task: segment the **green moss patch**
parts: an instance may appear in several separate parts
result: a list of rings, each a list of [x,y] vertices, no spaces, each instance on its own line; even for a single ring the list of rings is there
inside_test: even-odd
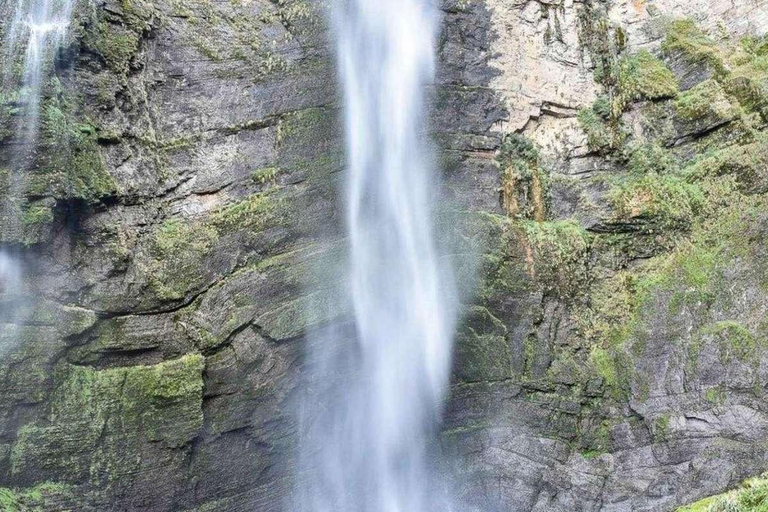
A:
[[[757,194],[768,191],[768,137],[760,134],[756,141],[741,145],[734,145],[710,152],[686,168],[685,172],[692,178],[701,179],[708,177],[727,176],[733,176],[738,182],[742,191],[751,194]]]
[[[179,448],[192,440],[202,426],[202,373],[204,362],[202,356],[193,354],[152,366],[140,366],[98,371],[90,368],[67,365],[60,367],[55,374],[56,390],[50,399],[50,409],[45,422],[27,425],[20,429],[11,451],[11,473],[26,476],[43,473],[64,481],[80,482],[89,479],[98,486],[113,481],[120,475],[137,469],[142,464],[140,454],[146,443],[159,443],[168,448]]]
[[[150,283],[158,298],[165,300],[178,300],[184,298],[189,291],[204,282],[206,269],[205,261],[220,240],[227,235],[238,233],[252,234],[260,232],[270,223],[278,219],[282,212],[280,200],[270,193],[253,195],[243,200],[220,208],[214,211],[206,218],[194,220],[169,219],[156,228],[152,235],[149,251],[151,259],[147,264]]]
[[[26,245],[32,245],[41,242],[45,237],[54,220],[54,215],[50,206],[44,202],[39,202],[35,203],[31,203],[25,206],[22,217],[23,229],[24,234],[21,241]]]
[[[521,224],[525,240],[530,251],[528,264],[535,281],[540,284],[545,292],[553,293],[559,297],[568,301],[576,299],[581,296],[589,280],[587,261],[590,245],[590,235],[575,221],[557,221],[555,222],[526,222]]]
[[[66,485],[48,482],[30,488],[16,489],[0,488],[0,509],[4,512],[41,512],[45,510],[49,510],[54,503],[60,504],[73,496],[73,491],[71,487]]]
[[[726,89],[736,97],[747,112],[754,112],[760,114],[764,120],[768,120],[768,56],[758,53],[753,53],[742,63],[735,67],[729,77],[724,81]]]
[[[611,199],[616,213],[616,222],[629,223],[635,221],[648,221],[663,228],[688,228],[702,208],[704,203],[704,197],[700,188],[676,176],[651,173],[636,179],[631,179],[619,185],[613,190]]]
[[[666,149],[655,143],[645,143],[631,148],[629,152],[629,158],[627,162],[627,169],[629,173],[638,176],[654,174],[661,175],[673,175],[679,171],[680,165],[677,159]]]
[[[721,85],[716,80],[710,79],[681,94],[676,103],[676,111],[679,118],[687,122],[706,123],[713,125],[721,124],[735,119],[740,113],[738,106],[733,104]]]
[[[627,55],[618,62],[617,83],[613,99],[614,116],[624,111],[627,105],[638,100],[655,100],[674,97],[680,89],[674,76],[664,63],[644,49],[636,53]]]
[[[758,351],[763,345],[762,341],[746,327],[738,322],[729,320],[727,321],[721,321],[706,326],[699,331],[698,336],[704,339],[710,338],[717,344],[720,350],[720,359],[723,363],[727,363],[734,359],[747,364],[759,364],[759,355]]]
[[[724,61],[725,56],[719,45],[702,31],[692,19],[680,19],[672,22],[668,28],[667,35],[662,45],[662,51],[667,54],[680,53],[692,62],[705,64],[709,66],[717,73],[724,73],[726,69]]]
[[[519,134],[508,134],[503,138],[498,159],[501,171],[502,184],[501,191],[502,203],[509,217],[531,218],[538,221],[544,221],[546,214],[546,190],[548,185],[545,172],[540,164],[538,148],[529,140]]]
[[[710,497],[690,505],[677,509],[677,512],[763,512],[768,510],[768,475],[762,475],[762,476],[746,480],[739,488],[717,496]]]
[[[90,203],[97,202],[116,193],[116,182],[107,170],[97,142],[96,129],[90,124],[80,119],[76,112],[75,104],[60,88],[54,78],[52,95],[45,101],[42,114],[42,145],[45,150],[38,167],[32,175],[28,193],[32,196],[50,196],[60,199],[78,199]]]
[[[604,104],[601,100],[593,105],[583,109],[579,112],[578,117],[579,124],[586,135],[588,147],[592,150],[598,152],[603,152],[618,146],[621,142],[621,138],[615,129],[611,122],[610,115],[605,113],[603,108]]]
[[[632,103],[643,100],[658,100],[675,97],[679,89],[676,79],[666,65],[646,50],[635,53],[611,55],[596,72],[595,80],[604,86],[606,94],[602,96],[590,107],[582,110],[578,116],[580,124],[587,136],[589,147],[597,151],[605,151],[619,147],[627,137],[620,123],[621,115]]]

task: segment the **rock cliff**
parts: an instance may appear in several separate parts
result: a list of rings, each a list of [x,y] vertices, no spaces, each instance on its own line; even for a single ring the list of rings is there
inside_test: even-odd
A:
[[[451,397],[440,442],[466,511],[667,511],[729,489],[768,466],[768,215],[765,203],[768,190],[768,1],[662,0],[443,0],[437,83],[430,89],[433,135],[443,174],[439,218],[447,257],[453,258],[464,293],[464,317],[458,334]],[[337,299],[345,255],[339,195],[344,180],[340,106],[323,2],[303,0],[95,0],[77,5],[70,43],[57,56],[44,92],[39,136],[33,143],[12,129],[26,109],[12,90],[0,95],[0,241],[22,268],[21,283],[0,293],[0,507],[9,510],[156,511],[286,511],[297,478],[296,447],[304,349],[316,329],[346,323],[346,308]],[[22,173],[15,158],[20,152],[30,155]]]

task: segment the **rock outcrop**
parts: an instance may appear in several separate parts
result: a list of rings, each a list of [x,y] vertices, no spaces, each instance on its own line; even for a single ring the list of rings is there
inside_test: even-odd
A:
[[[446,252],[454,258],[466,305],[456,350],[453,390],[440,443],[466,511],[666,511],[725,490],[766,469],[768,358],[765,194],[768,190],[768,39],[768,1],[444,0],[437,83],[431,92],[434,135],[444,177],[438,214]],[[25,109],[14,95],[0,95],[0,238],[6,251],[24,267],[20,284],[1,293],[0,506],[10,510],[155,511],[286,511],[297,479],[296,449],[304,347],[316,329],[346,323],[343,264],[345,254],[339,198],[344,169],[338,98],[323,3],[297,0],[210,1],[206,0],[97,0],[78,5],[70,44],[59,54],[45,92],[40,136],[22,174],[11,165],[23,142],[9,128]]]

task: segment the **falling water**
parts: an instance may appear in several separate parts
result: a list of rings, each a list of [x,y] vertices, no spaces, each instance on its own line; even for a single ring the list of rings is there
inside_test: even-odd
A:
[[[424,89],[433,77],[436,14],[430,0],[341,0],[335,14],[340,74],[344,92],[347,154],[349,169],[346,207],[350,257],[350,279],[356,344],[335,353],[329,340],[315,345],[326,374],[342,382],[309,430],[315,440],[314,471],[304,509],[314,512],[421,512],[449,510],[430,462],[430,440],[438,423],[449,374],[455,302],[450,273],[440,266],[432,224],[430,202],[434,194],[433,171],[425,137]]]
[[[11,122],[14,151],[5,163],[11,172],[10,182],[0,207],[0,240],[13,240],[21,229],[20,210],[29,160],[34,154],[38,131],[41,99],[46,71],[67,37],[74,0],[17,0],[11,14],[3,7],[0,13],[10,15],[10,21],[4,28],[2,55],[0,66],[0,108],[13,107],[15,114]],[[5,322],[0,343],[0,355],[17,342],[12,326],[21,320],[12,315],[17,295],[21,290],[23,257],[17,248],[0,247],[0,321]]]
[[[4,356],[7,352],[15,347],[18,342],[18,326],[24,322],[24,315],[18,313],[16,306],[19,302],[20,281],[22,277],[21,260],[15,252],[0,249],[0,357]]]
[[[4,37],[2,83],[4,91],[18,90],[19,96],[18,103],[24,105],[24,126],[18,126],[19,131],[23,131],[23,137],[34,141],[37,134],[40,100],[43,82],[45,66],[53,57],[67,37],[74,0],[17,0],[12,18]],[[21,66],[16,66],[21,57]],[[22,55],[21,49],[26,46]]]

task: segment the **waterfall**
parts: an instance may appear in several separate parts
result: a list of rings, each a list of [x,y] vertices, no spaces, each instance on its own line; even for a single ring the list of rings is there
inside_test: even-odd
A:
[[[36,138],[45,65],[52,59],[67,37],[74,0],[17,0],[11,21],[5,33],[3,55],[2,83],[4,92],[18,92],[17,102],[25,106],[24,117],[25,123],[16,127],[28,144]],[[25,44],[25,51],[20,52]]]
[[[13,234],[21,231],[20,211],[25,190],[27,168],[34,155],[39,126],[40,106],[46,72],[57,52],[67,38],[70,21],[75,0],[17,0],[11,13],[1,10],[11,18],[4,27],[2,55],[0,70],[0,108],[12,108],[14,114],[9,120],[14,150],[5,163],[10,171],[8,186],[0,208],[0,227],[4,232],[0,240],[13,239]],[[8,342],[16,337],[11,335],[13,323],[21,320],[12,316],[11,311],[17,294],[21,291],[23,256],[18,248],[0,247],[0,321],[9,322],[3,326],[5,343],[0,348],[0,354],[12,346]]]
[[[9,350],[15,347],[18,341],[18,326],[24,322],[25,318],[17,313],[15,307],[18,303],[20,287],[20,281],[22,277],[22,259],[14,251],[0,250],[0,358]]]
[[[305,510],[315,512],[421,512],[449,510],[431,461],[430,448],[441,414],[449,376],[456,301],[449,270],[443,267],[437,251],[430,204],[435,196],[436,185],[426,132],[424,93],[434,74],[434,44],[437,16],[430,0],[340,0],[335,12],[338,59],[344,99],[348,166],[346,208],[349,253],[350,300],[354,316],[353,343],[334,350],[332,339],[341,333],[327,333],[324,340],[313,344],[313,359],[320,362],[322,378],[341,381],[334,388],[323,382],[314,385],[336,395],[325,402],[313,423],[307,428],[315,450],[308,465],[312,466],[303,502]]]

